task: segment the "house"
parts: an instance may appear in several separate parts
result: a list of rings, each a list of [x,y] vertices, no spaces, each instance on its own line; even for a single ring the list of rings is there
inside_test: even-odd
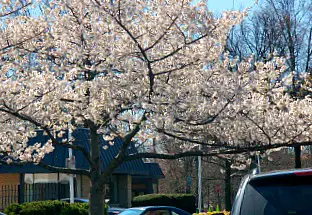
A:
[[[26,202],[42,200],[60,199],[69,197],[69,175],[56,172],[52,172],[40,166],[32,164],[28,164],[23,166],[0,165],[0,210],[14,202]],[[110,199],[110,204],[122,207],[130,207],[132,197],[141,194],[158,193],[158,180],[164,177],[161,169],[157,163],[145,163],[142,159],[125,162],[118,168],[114,172],[110,183],[106,185],[108,195],[105,197]],[[115,138],[113,145],[109,145],[104,139],[101,139],[102,148],[100,157],[102,171],[117,154],[123,143],[121,139]],[[60,146],[56,146],[53,152],[45,156],[43,162],[47,164],[59,167],[65,167],[68,156],[68,149]],[[89,177],[81,175],[74,175],[74,181],[75,197],[89,198]],[[80,128],[73,132],[72,135],[75,140],[73,144],[85,146],[87,150],[90,150],[89,143],[90,137],[88,129]],[[76,160],[75,164],[76,168],[85,169],[89,169],[89,164],[80,151],[73,150],[73,154]],[[36,137],[29,140],[29,144],[44,143],[49,139],[42,131],[39,131]],[[132,143],[128,150],[128,153],[136,153],[137,150]],[[102,149],[105,145],[109,146],[106,150]]]
[[[145,163],[149,171],[149,175],[133,175],[132,178],[132,197],[139,196],[137,195],[142,195],[154,193],[158,193],[158,187],[159,179],[165,178],[164,177],[164,175],[158,163]]]

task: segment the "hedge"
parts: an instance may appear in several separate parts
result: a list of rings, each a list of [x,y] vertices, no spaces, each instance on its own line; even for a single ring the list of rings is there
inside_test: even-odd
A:
[[[89,205],[86,203],[76,203],[74,204],[69,204],[69,206],[64,208],[61,212],[61,214],[59,215],[88,215],[88,211]]]
[[[143,195],[135,197],[132,201],[132,205],[133,207],[152,206],[171,206],[179,208],[184,210],[190,213],[194,213],[196,210],[196,200],[194,196],[190,194],[150,194],[146,195]]]
[[[5,214],[10,215],[88,215],[88,208],[90,206],[86,203],[80,203],[70,204],[66,202],[60,201],[39,201],[41,202],[36,202],[24,203],[20,205],[18,204],[13,204],[6,208],[4,212]]]

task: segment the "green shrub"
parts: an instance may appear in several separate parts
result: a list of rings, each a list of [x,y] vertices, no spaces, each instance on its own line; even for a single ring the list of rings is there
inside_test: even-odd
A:
[[[70,204],[66,202],[58,201],[39,201],[41,202],[36,202],[24,203],[20,205],[16,204],[11,205],[5,209],[5,214],[10,215],[87,215],[88,213],[88,207],[89,207],[87,203],[80,203]]]
[[[58,201],[43,201],[39,202],[35,202],[27,203],[22,204],[22,209],[21,214],[24,215],[31,215],[40,214],[45,215],[60,214],[60,213],[62,209],[66,204],[66,203]]]
[[[74,204],[69,204],[68,206],[64,207],[61,213],[59,214],[62,215],[88,215],[88,213],[89,205],[86,203],[76,203]]]
[[[8,215],[16,215],[20,214],[21,209],[21,205],[15,203],[13,204],[12,204],[5,209],[4,213]]]
[[[35,202],[25,203],[20,206],[22,206],[21,215],[49,215],[60,214],[62,210],[68,203],[60,201],[41,201],[39,202]]]
[[[190,213],[194,213],[196,210],[196,201],[194,196],[189,194],[150,194],[146,195],[138,196],[132,199],[132,205],[133,207],[152,206],[171,206],[179,208],[184,210]]]

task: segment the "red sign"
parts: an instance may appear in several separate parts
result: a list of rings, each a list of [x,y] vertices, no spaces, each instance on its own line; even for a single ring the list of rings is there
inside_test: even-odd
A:
[[[216,185],[216,192],[219,193],[220,193],[220,185]]]

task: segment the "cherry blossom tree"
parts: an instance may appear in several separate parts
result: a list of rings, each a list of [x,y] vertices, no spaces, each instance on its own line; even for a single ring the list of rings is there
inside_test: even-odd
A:
[[[240,24],[238,28],[236,26],[231,33],[228,40],[228,49],[232,56],[238,56],[241,60],[244,56],[248,56],[252,53],[254,53],[255,59],[267,62],[275,51],[279,55],[287,58],[288,72],[305,73],[310,74],[311,60],[312,51],[311,50],[312,35],[311,20],[311,1],[299,0],[278,0],[274,1],[266,0],[262,2],[260,7],[247,19]],[[300,98],[302,94],[308,93],[300,89],[297,83],[303,80],[301,80],[294,76],[292,88],[288,88],[288,93],[292,94],[292,96]],[[301,155],[300,146],[294,148],[296,154],[295,165],[296,168],[301,168]]]
[[[1,47],[0,100],[1,124],[0,133],[2,162],[21,165],[30,161],[57,172],[87,175],[90,179],[90,214],[103,214],[104,184],[108,182],[113,171],[124,161],[145,158],[175,159],[187,156],[211,156],[221,154],[229,155],[298,144],[309,144],[310,124],[311,120],[310,97],[296,101],[283,92],[291,76],[281,79],[280,75],[286,69],[283,58],[274,58],[269,63],[253,62],[252,57],[241,63],[230,57],[224,49],[229,31],[247,15],[247,10],[241,13],[235,11],[225,12],[221,18],[217,18],[208,10],[203,0],[195,5],[189,0],[155,0],[151,1],[115,0],[53,0],[48,3],[37,1],[35,5],[41,8],[41,13],[34,16],[11,16],[7,13],[2,23],[0,42]],[[44,155],[53,151],[55,145],[81,151],[91,166],[89,170],[61,168],[41,163]],[[168,138],[180,142],[182,153],[146,153],[128,154],[127,150],[132,140],[143,142],[155,136],[160,143]],[[118,154],[104,171],[100,171],[100,140],[103,136],[108,142],[116,137],[122,138],[124,143]],[[64,137],[64,141],[58,141],[68,128],[72,131],[80,127],[84,127],[90,129],[90,153],[84,147],[73,144]],[[34,137],[38,128],[45,131],[49,138],[48,143],[31,146],[27,144],[29,138]],[[206,150],[200,151],[192,150],[193,145],[204,144]]]

